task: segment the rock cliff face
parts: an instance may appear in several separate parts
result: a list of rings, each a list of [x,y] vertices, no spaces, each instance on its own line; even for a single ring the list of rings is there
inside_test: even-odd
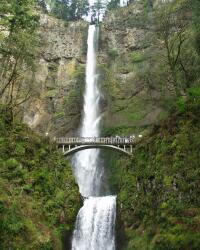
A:
[[[29,124],[30,127],[42,133],[47,133],[51,136],[61,135],[65,135],[68,133],[73,133],[73,130],[77,128],[79,122],[82,99],[82,94],[85,72],[85,56],[87,32],[88,23],[82,21],[67,23],[45,14],[41,14],[39,35],[40,39],[39,58],[37,58],[36,66],[36,70],[34,78],[36,95],[31,100],[24,108],[24,121]]]
[[[111,11],[107,13],[100,27],[100,39],[98,61],[98,65],[100,76],[100,85],[103,93],[102,102],[102,108],[104,115],[103,122],[104,120],[103,128],[106,129],[112,128],[115,134],[119,127],[121,133],[129,134],[140,132],[157,121],[163,116],[165,111],[160,103],[161,91],[153,82],[148,82],[145,78],[145,74],[151,74],[151,61],[157,60],[154,55],[159,49],[155,42],[155,35],[153,31],[153,20],[150,9],[152,5],[145,5],[140,1],[136,1],[128,6]],[[30,125],[30,127],[44,134],[48,133],[51,137],[55,136],[72,135],[77,128],[80,121],[80,116],[82,108],[82,97],[84,88],[85,74],[85,67],[87,44],[87,33],[88,23],[81,21],[67,23],[45,14],[41,14],[40,24],[40,48],[35,75],[36,91],[36,95],[24,108],[24,121]]]
[[[140,1],[123,8],[119,8],[107,14],[101,27],[100,38],[99,68],[102,78],[102,87],[104,94],[105,127],[129,127],[126,133],[143,130],[143,128],[152,124],[159,119],[163,112],[159,100],[161,94],[159,88],[156,89],[145,81],[145,74],[152,69],[150,68],[152,56],[158,48],[155,47],[154,42],[153,27],[150,6],[145,6]]]

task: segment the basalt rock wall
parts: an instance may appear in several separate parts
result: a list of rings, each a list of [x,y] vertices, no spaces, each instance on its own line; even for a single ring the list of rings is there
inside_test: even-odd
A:
[[[73,134],[74,129],[77,129],[79,123],[82,103],[82,92],[84,87],[85,69],[85,60],[87,36],[87,31],[88,23],[81,21],[67,23],[46,14],[40,14],[39,42],[38,57],[36,61],[36,71],[34,76],[35,90],[35,95],[24,107],[24,121],[33,129],[43,134],[48,133],[51,137],[56,136],[62,136],[68,134]]]

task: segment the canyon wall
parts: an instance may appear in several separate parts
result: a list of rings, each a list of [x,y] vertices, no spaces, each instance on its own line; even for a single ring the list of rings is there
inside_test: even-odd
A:
[[[85,63],[86,43],[88,22],[80,21],[67,23],[63,21],[46,14],[40,14],[40,23],[39,36],[40,42],[38,50],[38,57],[36,60],[36,71],[34,76],[35,88],[35,95],[31,99],[24,107],[24,121],[33,129],[43,134],[48,133],[51,137],[59,135],[73,134],[73,130],[78,128],[80,117],[80,112],[82,105],[82,94],[84,86],[85,70]]]

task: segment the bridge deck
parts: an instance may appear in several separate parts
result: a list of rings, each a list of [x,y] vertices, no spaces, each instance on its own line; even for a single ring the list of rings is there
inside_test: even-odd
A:
[[[57,144],[68,145],[94,145],[92,144],[99,145],[132,145],[134,144],[136,139],[134,138],[130,138],[112,137],[73,137],[71,138],[55,138],[55,142],[56,140]]]

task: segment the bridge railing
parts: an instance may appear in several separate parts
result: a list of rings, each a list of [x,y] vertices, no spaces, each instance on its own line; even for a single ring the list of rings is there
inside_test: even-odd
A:
[[[73,145],[73,144],[80,145],[87,145],[96,144],[100,144],[125,145],[129,145],[134,143],[135,142],[135,138],[130,138],[112,137],[73,137],[71,138],[55,138],[55,140],[58,144]]]

